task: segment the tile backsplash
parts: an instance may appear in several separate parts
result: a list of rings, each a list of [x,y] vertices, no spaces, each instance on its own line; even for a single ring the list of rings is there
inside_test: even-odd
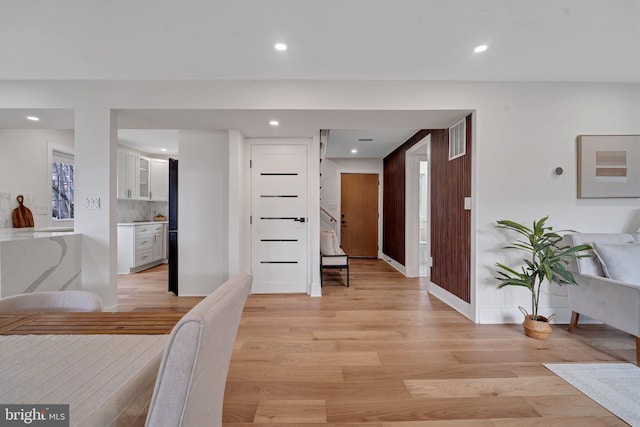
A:
[[[125,223],[143,220],[151,220],[156,214],[168,215],[168,202],[154,201],[130,200],[125,200],[119,199],[117,209],[117,223]]]
[[[130,222],[141,220],[151,220],[155,215],[160,214],[168,216],[168,202],[154,201],[128,200],[117,200],[117,219],[118,223]],[[29,193],[0,192],[0,228],[13,228],[12,215],[14,209],[18,207],[16,197],[21,193],[24,197],[24,205],[32,210],[35,218],[35,212],[32,203],[32,195]]]
[[[18,195],[22,194],[24,198],[23,204],[30,209],[35,218],[35,213],[33,209],[31,201],[32,199],[32,195],[28,193],[22,193],[0,192],[0,228],[13,228],[12,214],[14,209],[18,207],[18,203],[16,199]]]

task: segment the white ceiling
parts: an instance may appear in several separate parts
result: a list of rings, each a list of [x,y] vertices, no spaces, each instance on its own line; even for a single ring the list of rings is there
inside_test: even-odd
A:
[[[330,129],[328,137],[328,141],[326,153],[326,158],[351,158],[355,157],[370,158],[384,158],[396,148],[416,133],[420,129]],[[350,151],[356,149],[356,154]]]
[[[120,144],[130,147],[142,152],[155,155],[168,156],[177,156],[179,153],[178,145],[179,131],[175,129],[118,129],[118,140]]]
[[[172,80],[259,79],[489,81],[640,82],[640,0],[268,0],[155,0],[65,1],[33,0],[3,3],[0,18],[0,79],[25,80],[43,79],[50,80]],[[119,124],[122,129],[237,129],[247,136],[309,136],[321,129],[396,129],[406,133],[417,128],[446,128],[469,111],[385,111],[199,110],[120,110]],[[0,110],[0,128],[73,128],[72,110],[29,112],[43,117],[40,123],[23,123],[26,110]],[[159,147],[148,145],[149,138],[167,144],[176,131],[126,137],[129,142],[152,154]],[[273,44],[284,41],[290,48],[284,52],[274,51]],[[473,53],[474,46],[486,43],[490,48],[482,54]],[[280,120],[280,127],[272,128],[266,123],[273,118]],[[334,148],[351,148],[329,143],[329,155]]]
[[[0,129],[74,129],[74,117],[73,110],[69,109],[34,109],[0,109]],[[37,122],[30,121],[25,118],[28,116],[35,116],[41,119]]]
[[[153,0],[64,0],[3,1],[0,17],[0,79],[128,79],[137,80],[258,79],[509,81],[565,81],[640,82],[640,2],[633,0],[271,0]],[[272,46],[277,42],[286,42],[290,48],[285,52],[276,52]],[[490,47],[484,54],[474,54],[472,48],[486,43]]]
[[[231,129],[239,130],[246,137],[310,137],[319,134],[319,129],[331,129],[326,157],[353,157],[382,158],[419,129],[423,128],[434,129],[446,128],[471,112],[471,110],[339,110],[252,110],[122,109],[118,110],[119,142],[149,154],[165,156],[178,154],[178,129],[224,130]],[[0,109],[0,128],[35,129],[74,129],[74,115],[72,109]],[[374,143],[365,143],[357,155],[350,154],[355,134],[362,138],[374,138]],[[37,115],[40,119],[39,123],[26,120],[26,115]],[[269,125],[269,120],[279,120],[278,128]]]

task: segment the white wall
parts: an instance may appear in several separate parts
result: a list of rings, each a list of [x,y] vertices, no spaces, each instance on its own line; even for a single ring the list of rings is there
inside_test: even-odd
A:
[[[299,109],[314,110],[413,110],[462,109],[475,111],[474,148],[474,176],[471,225],[475,225],[472,264],[474,320],[481,322],[522,321],[516,305],[528,305],[530,298],[514,289],[495,290],[494,262],[506,259],[500,248],[507,240],[493,225],[502,217],[526,222],[549,213],[552,225],[559,229],[570,228],[582,231],[628,231],[640,226],[640,199],[576,200],[576,136],[580,134],[640,134],[640,84],[420,82],[414,81],[316,81],[102,82],[50,82],[0,81],[0,108],[75,108],[77,113],[91,100],[99,100],[115,108]],[[556,301],[545,300],[540,304],[551,305],[561,319],[567,314],[566,300],[559,296]],[[560,177],[552,176],[552,168],[562,166],[566,172]],[[198,270],[206,271],[207,265],[199,265]],[[198,192],[207,185],[198,183]]]
[[[474,149],[477,163],[477,190],[476,198],[477,232],[477,319],[481,322],[521,321],[522,315],[517,311],[516,306],[530,307],[530,295],[520,289],[495,290],[494,265],[497,260],[506,260],[507,253],[499,248],[514,237],[497,231],[494,227],[495,221],[503,218],[529,222],[548,214],[555,229],[573,229],[584,232],[617,232],[634,230],[640,223],[640,199],[577,199],[576,136],[580,134],[640,134],[640,86],[610,85],[502,85],[492,92],[493,101],[485,100],[486,107],[478,109],[477,126],[477,145]],[[568,322],[566,290],[553,286],[551,294],[541,297],[542,314],[557,313],[557,322]],[[552,175],[552,168],[562,166],[566,172],[559,177]]]
[[[180,130],[179,137],[178,220],[178,283],[180,296],[204,296],[209,294],[226,281],[229,277],[229,240],[229,131],[206,131]]]
[[[248,154],[244,136],[238,130],[229,130],[229,277],[241,272],[251,272],[251,267],[250,204],[250,171],[248,167]]]
[[[117,113],[103,104],[99,97],[89,97],[74,113],[75,141],[74,154],[75,174],[75,209],[74,230],[82,234],[82,289],[100,294],[105,310],[117,310],[117,203],[116,199],[117,181]],[[90,198],[100,200],[99,209],[89,209],[87,201]]]
[[[0,206],[0,228],[12,228],[11,213],[18,205],[13,195],[25,194],[25,206],[31,210],[34,218],[35,227],[45,227],[51,224],[51,165],[49,164],[50,144],[74,148],[74,132],[70,130],[39,130],[17,129],[0,129],[0,184],[0,193],[12,193],[8,206]]]
[[[348,173],[373,174],[378,174],[380,178],[380,183],[378,197],[378,210],[379,214],[378,229],[378,257],[382,259],[382,235],[383,213],[382,205],[383,197],[383,159],[374,159],[324,158],[321,163],[321,170],[322,174],[320,178],[321,187],[320,194],[321,198],[320,203],[321,207],[331,214],[335,218],[339,221],[341,209],[341,173]],[[340,224],[338,223],[335,228],[337,234],[340,239]]]

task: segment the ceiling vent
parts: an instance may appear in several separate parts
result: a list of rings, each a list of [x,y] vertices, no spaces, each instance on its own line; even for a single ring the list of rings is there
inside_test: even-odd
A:
[[[449,160],[464,156],[466,152],[466,117],[449,128]]]

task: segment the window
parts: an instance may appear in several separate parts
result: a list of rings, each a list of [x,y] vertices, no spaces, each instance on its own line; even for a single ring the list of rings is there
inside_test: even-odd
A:
[[[74,219],[74,155],[60,151],[53,150],[52,155],[51,171],[52,179],[52,218],[56,220]]]

